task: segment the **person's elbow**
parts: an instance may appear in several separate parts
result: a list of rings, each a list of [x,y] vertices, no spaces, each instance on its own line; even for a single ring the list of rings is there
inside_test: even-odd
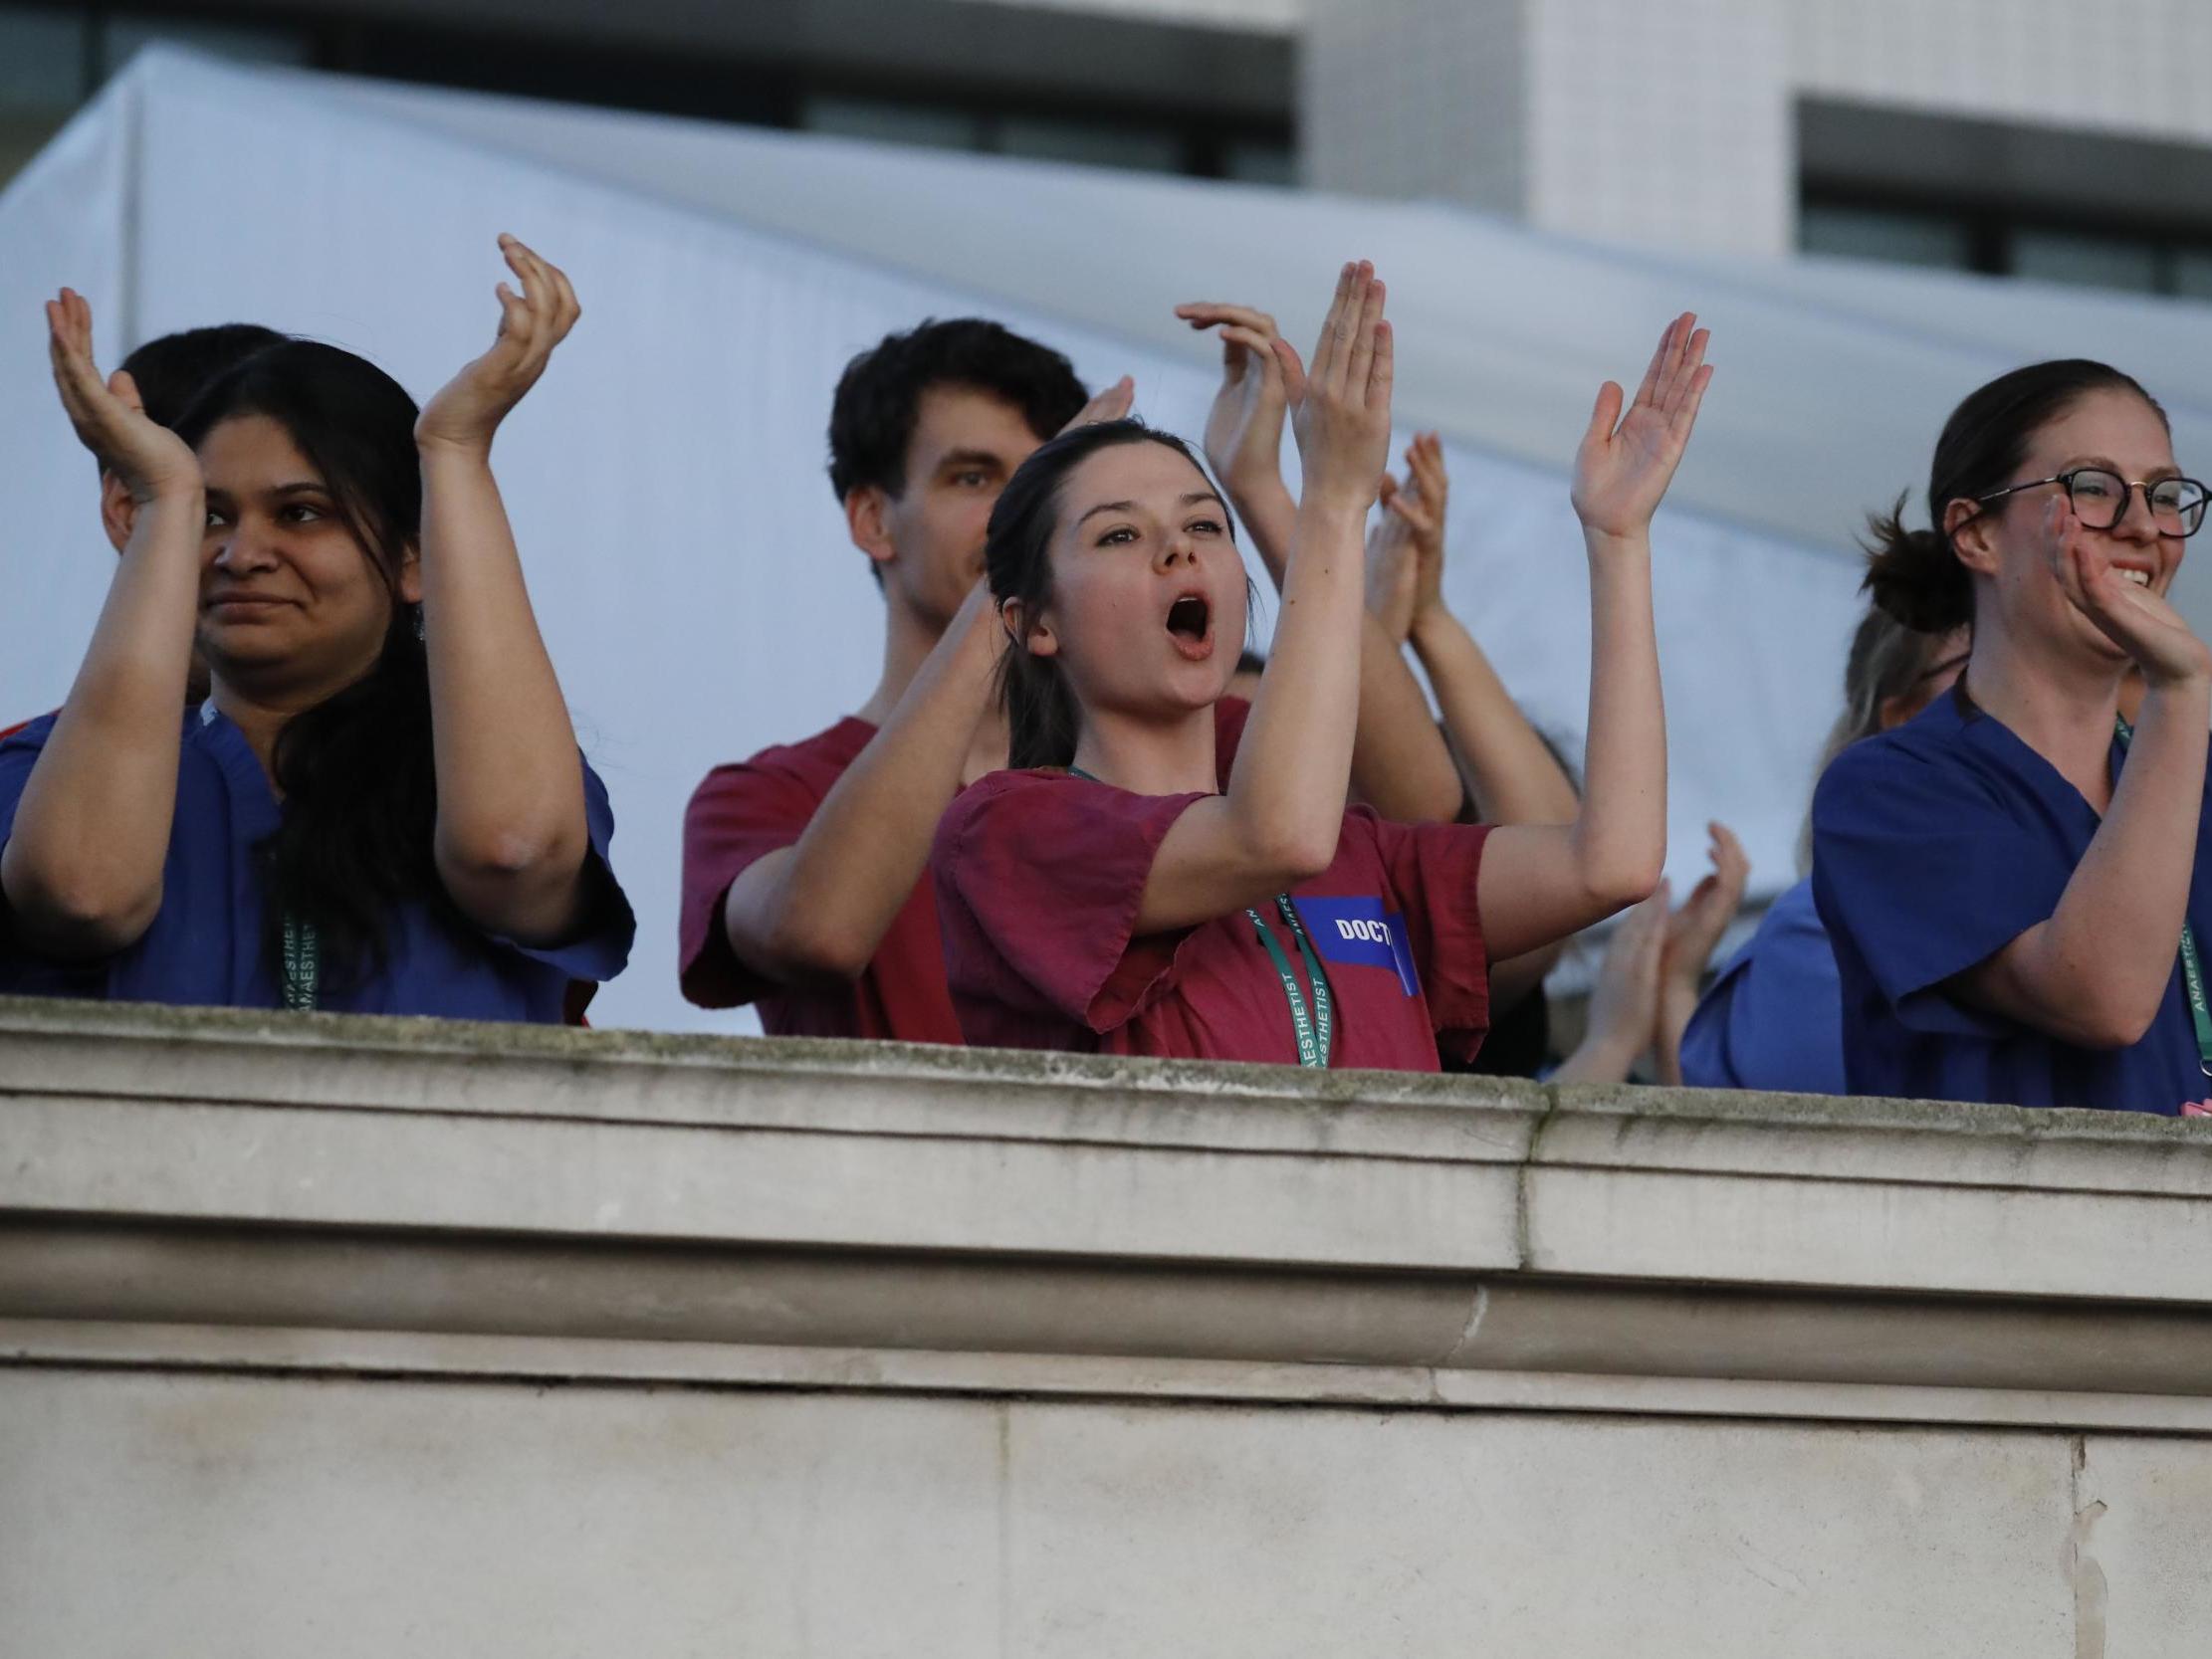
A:
[[[160,910],[164,894],[160,882],[137,883],[77,864],[42,870],[28,858],[0,858],[0,892],[17,933],[43,954],[66,960],[94,959],[126,949],[144,935]]]
[[[1277,824],[1255,838],[1255,862],[1282,891],[1323,876],[1334,862],[1342,829],[1341,819],[1336,823]]]
[[[878,941],[831,918],[788,911],[774,920],[752,953],[765,962],[778,979],[796,983],[854,983],[864,974],[874,956]]]
[[[2069,1000],[2058,1035],[2076,1046],[2096,1050],[2121,1050],[2142,1042],[2154,1023],[2163,1001],[2163,985],[2154,996],[2122,994],[2109,987],[2101,987]]]
[[[1657,890],[1663,875],[1664,849],[1662,845],[1587,860],[1583,870],[1584,891],[1590,908],[1601,917],[1617,914],[1645,901]]]

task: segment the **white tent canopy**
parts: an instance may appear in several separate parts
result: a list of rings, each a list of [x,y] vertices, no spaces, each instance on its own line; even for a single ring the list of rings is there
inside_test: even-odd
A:
[[[597,1022],[732,1030],[741,1022],[687,1008],[674,989],[674,927],[681,806],[708,766],[822,727],[865,696],[877,672],[879,604],[821,473],[829,388],[851,353],[927,315],[993,314],[1067,351],[1093,384],[1132,372],[1148,419],[1195,435],[1215,383],[1215,353],[1169,314],[1186,298],[1248,299],[1304,338],[1343,257],[1372,256],[1390,279],[1401,344],[1401,427],[1441,427],[1454,474],[1448,594],[1542,726],[1579,732],[1588,671],[1586,588],[1564,474],[1599,380],[1638,375],[1665,318],[1693,307],[1714,326],[1718,374],[1691,455],[1657,531],[1660,630],[1668,683],[1675,875],[1693,879],[1708,817],[1744,834],[1760,892],[1786,885],[1815,750],[1835,710],[1842,645],[1858,615],[1848,540],[1865,509],[1920,482],[1936,427],[1966,389],[2023,360],[2078,351],[2121,361],[2168,400],[2182,457],[2212,457],[2212,407],[2191,400],[2212,357],[2212,310],[1870,268],[1705,263],[1588,247],[1448,210],[887,147],[230,66],[163,51],[140,58],[0,198],[0,459],[20,489],[5,552],[11,604],[0,612],[0,724],[53,706],[67,689],[109,576],[86,459],[52,399],[38,302],[67,282],[91,297],[105,362],[151,334],[216,320],[253,319],[361,350],[425,396],[491,336],[496,231],[515,230],[571,273],[586,316],[501,439],[497,459],[540,616],[584,742],[616,800],[616,864],[642,918],[637,957],[594,1007]]]

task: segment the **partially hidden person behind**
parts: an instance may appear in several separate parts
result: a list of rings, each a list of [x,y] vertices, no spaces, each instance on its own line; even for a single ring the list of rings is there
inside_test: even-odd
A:
[[[1678,1080],[1688,1086],[1839,1095],[1848,1092],[1842,1030],[1842,990],[1832,945],[1818,913],[1809,873],[1771,902],[1751,936],[1722,966],[1678,1034]],[[1971,636],[1964,627],[1931,634],[1909,628],[1874,605],[1853,634],[1844,675],[1845,706],[1825,743],[1815,775],[1820,775],[1851,744],[1906,724],[1953,686],[1966,665]],[[1810,822],[1802,858],[1810,865]]]
[[[933,857],[951,987],[970,1042],[990,1045],[1435,1071],[1440,1043],[1469,1053],[1488,1025],[1487,966],[1583,927],[1649,893],[1664,858],[1664,737],[1652,619],[1648,524],[1681,454],[1705,383],[1704,335],[1686,315],[1670,325],[1624,420],[1621,388],[1603,389],[1578,461],[1574,493],[1591,558],[1595,639],[1588,801],[1566,826],[1404,825],[1347,802],[1362,656],[1365,522],[1388,455],[1394,352],[1381,286],[1366,263],[1344,267],[1310,367],[1281,343],[1303,472],[1273,648],[1225,788],[1218,786],[1214,718],[1242,636],[1246,587],[1225,505],[1183,443],[1132,421],[1089,426],[1050,443],[1026,461],[993,511],[990,579],[1013,643],[1004,680],[1015,767],[964,791],[943,819]]]
[[[489,462],[493,437],[579,313],[566,277],[510,237],[501,243],[522,292],[501,283],[498,338],[420,411],[399,384],[362,358],[324,343],[284,339],[248,356],[204,388],[172,431],[147,418],[128,375],[105,383],[93,363],[90,308],[69,290],[48,307],[55,380],[77,432],[128,487],[128,535],[108,599],[64,708],[0,744],[0,991],[162,1002],[559,1021],[625,963],[635,922],[606,861],[612,821],[604,789],[579,754],[557,681],[531,613],[520,561]],[[207,703],[179,716],[195,640],[212,676]]]
[[[147,418],[157,426],[174,427],[198,390],[247,356],[287,337],[278,331],[255,323],[223,323],[180,330],[152,338],[125,355],[118,371],[129,376]],[[130,490],[108,456],[96,453],[101,522],[113,551],[120,556],[127,543],[134,517]],[[207,696],[208,671],[195,650],[185,690],[185,703],[195,707]],[[0,738],[5,738],[29,724],[28,720],[0,726]]]
[[[963,1033],[947,986],[937,905],[926,869],[937,821],[958,790],[1008,763],[1008,727],[995,688],[1005,641],[984,574],[986,531],[995,500],[1024,460],[1055,434],[1128,414],[1135,389],[1126,377],[1088,399],[1067,358],[991,320],[958,317],[889,336],[848,363],[835,392],[829,426],[829,475],[853,543],[868,559],[886,606],[881,676],[862,708],[816,734],[714,769],[696,790],[685,816],[679,973],[685,997],[707,1008],[755,1004],[770,1034],[960,1043]],[[1384,810],[1411,815],[1429,808],[1407,768],[1384,765],[1369,779]],[[1214,711],[1223,765],[1233,753],[1246,704],[1226,699]],[[1377,742],[1391,740],[1390,723],[1367,721]]]
[[[1813,893],[1840,970],[1845,1077],[1851,1093],[2175,1114],[2206,1096],[2212,1065],[2212,1010],[2205,1006],[2200,941],[2212,936],[2204,809],[2212,656],[2165,597],[2206,509],[2206,489],[2180,473],[2163,410],[2136,380],[2102,363],[2072,358],[2022,367],[1969,394],[1942,429],[1930,470],[1927,529],[1907,530],[1896,512],[1879,520],[1867,584],[1879,606],[1929,635],[1971,626],[1971,650],[1960,681],[1910,723],[1843,749],[1817,786],[1813,816]],[[2142,677],[2137,721],[2119,715],[2129,665]]]

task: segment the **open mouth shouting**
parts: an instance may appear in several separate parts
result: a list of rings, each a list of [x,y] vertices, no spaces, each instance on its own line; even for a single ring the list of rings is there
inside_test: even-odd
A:
[[[1190,661],[1203,661],[1214,655],[1215,643],[1211,602],[1202,592],[1188,592],[1175,599],[1167,613],[1165,626],[1177,649]]]

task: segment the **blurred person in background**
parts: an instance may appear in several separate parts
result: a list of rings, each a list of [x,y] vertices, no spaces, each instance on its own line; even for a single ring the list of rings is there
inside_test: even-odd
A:
[[[1649,519],[1677,464],[1706,381],[1704,334],[1687,315],[1670,324],[1632,405],[1613,384],[1603,388],[1578,460],[1575,495],[1594,575],[1591,797],[1570,826],[1398,825],[1347,799],[1365,650],[1364,538],[1388,449],[1392,345],[1379,285],[1366,265],[1345,267],[1309,371],[1280,342],[1304,474],[1284,567],[1282,619],[1225,792],[1218,787],[1212,712],[1227,685],[1247,591],[1224,506],[1181,442],[1128,421],[1068,435],[1027,461],[993,514],[991,579],[1015,644],[1005,682],[1015,769],[963,793],[940,826],[933,863],[946,930],[948,972],[971,1042],[1089,1051],[1435,1070],[1440,1043],[1471,1051],[1486,1030],[1488,957],[1519,954],[1643,897],[1663,858],[1663,738],[1650,611]]]
[[[1832,946],[1815,905],[1812,879],[1808,874],[1771,903],[1750,939],[1726,962],[1679,1034],[1679,1080],[1691,1086],[1825,1094],[1847,1093],[1842,1034],[1842,990]],[[1971,636],[1965,627],[1931,635],[1907,627],[1877,606],[1871,608],[1854,634],[1844,675],[1845,707],[1823,749],[1816,776],[1851,744],[1904,725],[1952,687],[1966,666]],[[1810,863],[1810,824],[1804,862]]]
[[[1971,626],[1970,658],[1958,683],[1909,723],[1846,747],[1823,775],[1814,800],[1814,895],[1841,972],[1845,1078],[1853,1093],[2178,1114],[2201,1100],[2212,1072],[2212,1009],[2207,1009],[2198,942],[2212,924],[2212,886],[2201,880],[2212,655],[2166,599],[2187,542],[2205,518],[2206,490],[2178,469],[2164,412],[2135,379],[2103,364],[2072,358],[2020,368],[1970,393],[1946,423],[1935,447],[1926,499],[1931,528],[1907,530],[1898,510],[1880,521],[1866,585],[1884,612],[1928,635]],[[2143,679],[2138,720],[2119,714],[2128,666]]]
[[[202,389],[173,431],[148,419],[127,376],[105,383],[93,364],[90,308],[69,290],[48,307],[55,380],[74,426],[126,490],[124,551],[77,680],[62,710],[0,743],[0,990],[147,1001],[557,1022],[624,964],[635,923],[605,859],[612,826],[604,790],[578,753],[563,698],[538,632],[489,456],[495,430],[535,383],[579,311],[565,277],[510,237],[501,240],[521,294],[501,283],[498,338],[424,408],[365,359],[318,342],[288,339],[257,350]],[[180,710],[195,639],[212,675],[205,707]]]
[[[125,356],[116,371],[128,377],[146,417],[157,426],[174,427],[195,394],[207,383],[255,351],[282,340],[287,336],[259,324],[227,323],[176,331],[147,341]],[[109,456],[97,455],[102,522],[112,549],[120,556],[128,540],[132,515],[130,491]],[[194,707],[206,698],[208,671],[195,648],[185,690],[185,701]],[[0,726],[0,737],[5,737],[29,723]]]

